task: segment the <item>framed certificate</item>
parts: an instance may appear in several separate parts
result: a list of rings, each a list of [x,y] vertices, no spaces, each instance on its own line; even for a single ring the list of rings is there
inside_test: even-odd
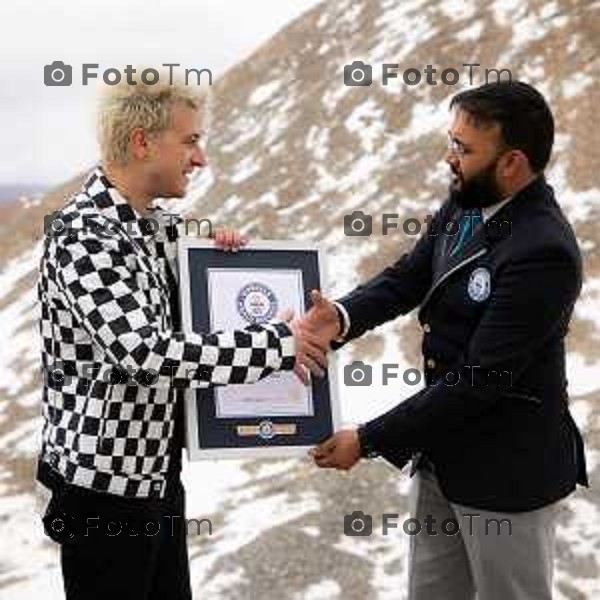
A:
[[[189,459],[259,456],[294,456],[306,454],[306,450],[331,436],[339,427],[335,359],[331,354],[326,374],[323,378],[311,377],[311,386],[302,385],[293,372],[276,372],[256,383],[213,387],[194,391],[193,397],[186,404],[186,440]],[[323,259],[317,245],[288,242],[261,241],[252,243],[235,254],[215,248],[213,241],[200,241],[194,238],[181,238],[179,242],[179,266],[183,330],[199,333],[245,328],[250,325],[266,323],[290,308],[296,316],[304,314],[310,305],[310,290],[323,288]]]

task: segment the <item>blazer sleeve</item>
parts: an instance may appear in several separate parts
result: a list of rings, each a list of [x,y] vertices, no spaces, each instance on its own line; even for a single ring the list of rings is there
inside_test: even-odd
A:
[[[361,336],[366,332],[402,314],[406,314],[418,306],[431,286],[433,275],[433,255],[436,236],[440,234],[446,208],[446,203],[430,221],[427,229],[417,242],[411,252],[404,254],[393,264],[364,284],[358,286],[351,292],[337,301],[345,308],[349,321],[347,335],[334,346],[338,349],[344,343]]]
[[[69,236],[53,238],[54,254],[49,252],[47,270],[57,287],[60,300],[70,314],[69,318],[81,324],[104,354],[108,363],[118,367],[121,372],[133,373],[133,378],[140,384],[162,387],[204,387],[234,383],[252,383],[277,370],[292,370],[295,363],[295,347],[293,335],[286,323],[280,322],[240,330],[201,334],[176,332],[162,328],[160,319],[146,292],[138,286],[133,264],[136,259],[114,236],[92,236],[85,232],[73,230]]]
[[[465,358],[461,365],[456,365],[434,384],[421,390],[386,413],[363,425],[363,433],[370,446],[385,456],[386,448],[420,450],[427,447],[427,440],[442,440],[447,432],[463,428],[469,420],[489,410],[507,391],[507,378],[489,374],[509,372],[511,383],[518,382],[521,375],[534,360],[540,360],[540,352],[545,342],[550,336],[565,335],[574,304],[581,288],[581,265],[565,250],[549,248],[527,258],[509,263],[497,277],[495,291],[490,298],[490,302],[468,346]]]

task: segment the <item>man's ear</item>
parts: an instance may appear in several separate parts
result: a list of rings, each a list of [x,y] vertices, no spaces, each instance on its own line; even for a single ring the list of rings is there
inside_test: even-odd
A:
[[[144,160],[148,156],[150,151],[149,144],[150,140],[147,132],[143,128],[139,127],[134,129],[133,129],[130,135],[130,150],[133,158],[140,160]]]
[[[520,150],[515,149],[507,152],[502,159],[502,175],[505,177],[512,178],[516,176],[519,176],[530,170],[529,160],[525,154]]]

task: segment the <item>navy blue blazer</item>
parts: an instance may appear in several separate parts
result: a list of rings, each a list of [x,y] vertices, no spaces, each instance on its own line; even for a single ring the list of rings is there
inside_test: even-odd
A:
[[[448,255],[454,237],[445,232],[449,222],[460,217],[459,208],[448,199],[442,206],[412,251],[340,300],[351,318],[346,342],[383,323],[419,307],[418,318],[423,330],[423,367],[427,384],[425,388],[360,428],[361,441],[401,469],[413,457],[413,475],[424,454],[433,464],[441,489],[450,502],[495,511],[521,511],[537,509],[569,494],[578,483],[588,486],[582,437],[569,412],[565,363],[565,337],[582,282],[582,261],[576,238],[543,175],[538,177],[506,204],[471,237],[459,256]]]

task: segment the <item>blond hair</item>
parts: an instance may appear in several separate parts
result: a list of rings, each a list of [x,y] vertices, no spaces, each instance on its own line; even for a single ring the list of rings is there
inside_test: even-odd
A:
[[[199,112],[203,130],[208,128],[209,104],[210,98],[207,87],[199,85],[186,85],[183,81],[163,70],[156,69],[161,77],[153,86],[143,82],[140,75],[144,68],[137,68],[133,79],[137,85],[128,84],[126,77],[121,77],[120,82],[115,85],[104,85],[99,95],[97,115],[97,132],[102,162],[128,163],[129,155],[129,144],[131,132],[140,127],[152,136],[169,129],[173,105],[181,102]]]

